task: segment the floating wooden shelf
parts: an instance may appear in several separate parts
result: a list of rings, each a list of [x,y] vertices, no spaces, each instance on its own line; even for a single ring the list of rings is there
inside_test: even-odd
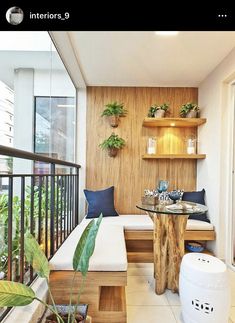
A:
[[[143,122],[143,126],[148,127],[196,127],[207,122],[205,118],[150,118],[146,117]]]
[[[146,155],[142,155],[142,159],[205,159],[206,157],[206,155],[204,154],[161,154],[157,155],[151,154],[144,154]]]

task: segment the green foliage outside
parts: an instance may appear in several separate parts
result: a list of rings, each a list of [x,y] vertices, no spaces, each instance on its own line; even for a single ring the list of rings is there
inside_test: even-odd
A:
[[[0,265],[0,273],[7,274],[8,250],[8,195],[3,193],[0,197]],[[12,219],[13,217],[12,226],[13,237],[12,242],[12,261],[14,265],[13,268],[16,272],[13,272],[13,279],[17,280],[17,276],[19,273],[19,264],[20,242],[20,231],[21,209],[21,200],[18,196],[14,196],[12,206]],[[31,188],[27,186],[25,191],[24,214],[24,223],[25,233],[30,227],[31,201]],[[34,206],[33,217],[33,225],[34,231],[37,226],[39,214],[39,188],[36,186],[34,186],[33,201]],[[41,186],[41,212],[42,232],[44,228],[43,222],[44,223],[46,215],[46,190],[44,185]],[[48,193],[47,202],[48,208],[47,210],[48,218],[50,218],[50,188],[48,188]],[[61,189],[59,186],[58,191],[59,191],[58,198],[59,202],[61,199]],[[57,212],[60,212],[61,203],[58,203],[59,208]],[[57,204],[57,196],[55,196],[55,205]],[[57,189],[57,184],[55,184],[55,192]],[[45,238],[43,234],[42,243]]]

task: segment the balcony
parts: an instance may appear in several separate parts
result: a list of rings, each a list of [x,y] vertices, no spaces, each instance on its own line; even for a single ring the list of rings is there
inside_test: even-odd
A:
[[[1,242],[0,253],[0,279],[5,279],[23,283],[29,285],[34,281],[35,275],[32,268],[25,260],[24,247],[24,234],[28,231],[34,235],[49,260],[52,257],[78,223],[78,203],[79,165],[11,148],[0,146],[0,154],[4,156],[29,160],[33,163],[37,162],[44,163],[50,168],[50,173],[39,174],[34,172],[31,174],[0,174],[0,179],[5,181],[5,190],[0,192],[0,210],[1,214],[0,225],[0,238]],[[0,321],[4,318],[10,309],[3,308],[0,312]]]

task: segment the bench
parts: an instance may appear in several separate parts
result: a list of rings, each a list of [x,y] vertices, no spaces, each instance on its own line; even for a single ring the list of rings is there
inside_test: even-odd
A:
[[[125,287],[127,284],[127,256],[125,244],[124,234],[122,226],[118,226],[110,224],[106,225],[104,220],[101,224],[97,235],[95,249],[90,261],[85,288],[81,296],[81,303],[89,304],[89,313],[93,318],[92,323],[126,323]],[[71,283],[74,275],[72,264],[73,254],[78,241],[83,231],[89,220],[85,220],[79,225],[78,225],[51,259],[50,262],[51,271],[50,278],[50,284],[53,295],[57,304],[68,304],[69,300]],[[74,290],[77,291],[81,285],[82,279],[81,273],[77,273],[74,284]],[[74,293],[74,300],[76,300],[77,292]]]
[[[128,262],[153,262],[153,223],[148,215],[121,215],[116,217],[104,217],[101,224],[97,237],[94,253],[90,260],[89,270],[85,289],[81,297],[81,302],[89,304],[89,313],[93,318],[93,323],[126,323],[125,287],[127,284],[127,270]],[[72,259],[75,248],[80,237],[86,225],[89,223],[90,219],[84,219],[74,230],[55,254],[50,261],[51,269],[50,284],[56,303],[68,303],[69,298],[70,286],[73,275],[72,266]],[[185,235],[185,240],[198,240],[202,241],[215,240],[215,232],[213,227],[210,223],[194,220],[188,220]],[[77,272],[75,283],[78,289],[81,284],[81,274]]]
[[[113,223],[117,222],[122,222],[124,227],[126,246],[127,252],[128,262],[153,262],[153,223],[148,215],[122,215],[116,220],[112,220]],[[188,219],[185,233],[184,237],[185,241],[214,241],[216,236],[214,228],[212,224],[204,221],[194,220]]]
[[[128,214],[126,215],[121,215],[117,217],[107,217],[103,218],[103,223],[111,225],[118,225],[124,228],[126,246],[127,252],[128,262],[153,262],[153,222],[147,214],[139,215]],[[185,241],[211,241],[215,240],[215,233],[213,225],[210,223],[202,221],[188,219],[185,234]],[[87,222],[87,219],[83,219],[82,223],[83,222]]]

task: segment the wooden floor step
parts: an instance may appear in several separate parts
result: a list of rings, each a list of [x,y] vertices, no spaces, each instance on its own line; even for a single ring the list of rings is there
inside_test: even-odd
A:
[[[125,311],[126,304],[125,299],[125,287],[123,286],[101,286],[100,294],[99,307],[99,311],[112,311],[116,312],[120,311],[121,312]]]
[[[129,264],[130,263],[149,263],[153,262],[153,252],[127,252],[127,256]]]

